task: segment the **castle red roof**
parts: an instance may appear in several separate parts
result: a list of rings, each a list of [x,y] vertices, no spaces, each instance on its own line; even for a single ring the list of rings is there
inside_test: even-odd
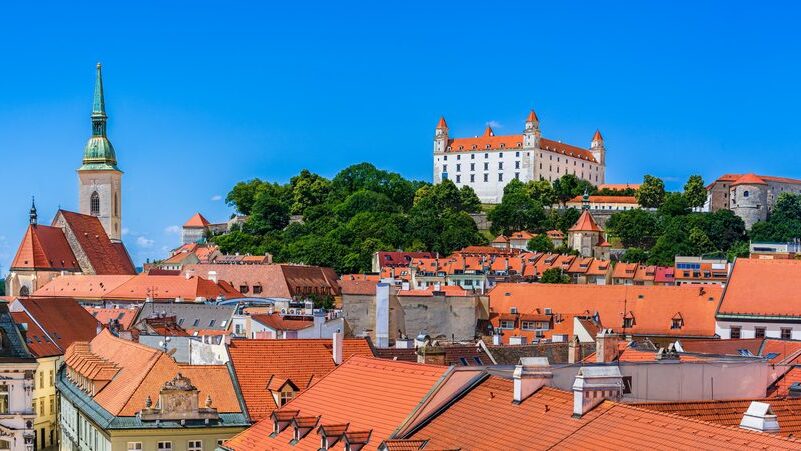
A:
[[[587,231],[598,232],[604,232],[597,224],[591,214],[588,210],[583,210],[579,218],[575,224],[568,230],[571,232],[583,232]]]
[[[533,122],[538,121],[538,118],[534,110],[532,109],[529,114],[527,118],[527,122]]]
[[[753,173],[749,173],[742,176],[737,179],[731,186],[735,186],[744,184],[755,185],[767,185],[767,183],[761,178]]]
[[[447,124],[445,120],[444,116],[441,116],[436,128],[448,128]]]

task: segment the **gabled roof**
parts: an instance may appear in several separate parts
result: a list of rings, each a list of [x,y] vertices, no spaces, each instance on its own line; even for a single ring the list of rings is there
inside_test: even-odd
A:
[[[62,217],[66,227],[65,234],[74,238],[81,251],[85,254],[95,274],[102,275],[131,275],[136,274],[135,268],[123,245],[111,242],[98,218],[94,216],[59,210],[52,224],[57,225]],[[80,252],[74,249],[75,252]]]
[[[36,357],[62,355],[73,342],[91,340],[97,333],[97,320],[88,313],[74,299],[52,298],[21,298],[14,301],[9,308],[13,311],[12,316],[16,319],[32,320],[27,324],[29,328],[26,338],[29,348]],[[37,339],[37,331],[43,334]]]
[[[218,264],[194,264],[183,266],[184,274],[188,273],[205,277],[212,271],[216,272],[218,280],[229,282],[236,290],[241,286],[261,286],[262,291],[256,297],[289,299],[298,295],[307,294],[311,292],[339,295],[339,288],[336,274],[332,268],[312,266],[281,264],[254,265]]]
[[[589,196],[589,203],[610,203],[625,204],[638,205],[638,202],[635,196],[610,196],[593,195]],[[578,204],[583,203],[583,196],[576,196],[567,202],[569,203]]]
[[[33,296],[54,297],[64,297],[82,299],[101,299],[108,293],[136,276],[133,275],[89,275],[79,274],[77,275],[63,275],[55,278],[34,292]]]
[[[432,390],[449,369],[447,367],[386,360],[365,357],[352,357],[278,411],[290,411],[299,418],[318,417],[321,425],[349,424],[348,431],[373,431],[367,448],[374,449],[398,428]],[[291,426],[273,437],[273,419],[267,418],[224,443],[225,448],[237,451],[264,450],[318,450],[321,442],[317,435],[311,434],[292,445],[293,430]]]
[[[12,270],[28,269],[60,271],[81,271],[80,267],[73,253],[61,228],[41,225],[29,225],[11,265]]]
[[[211,396],[215,408],[221,413],[242,412],[239,401],[226,365],[180,365],[165,353],[155,349],[113,336],[106,328],[105,329],[90,342],[77,342],[70,346],[65,356],[65,361],[68,366],[75,368],[87,359],[101,359],[116,368],[109,383],[93,396],[93,400],[113,416],[133,416],[144,407],[146,398],[158,399],[161,387],[179,372],[190,379],[192,384],[199,389],[199,399],[204,400],[207,396]]]
[[[185,228],[205,228],[209,226],[210,222],[197,211],[183,226]]]
[[[108,325],[110,321],[118,321],[122,330],[128,330],[138,314],[139,308],[108,308],[89,306],[85,306],[86,311],[91,315],[99,322],[104,325]]]
[[[250,416],[253,420],[262,420],[278,407],[267,391],[267,385],[272,376],[291,380],[302,391],[336,368],[332,354],[332,340],[328,339],[234,339],[227,349],[244,399]],[[354,356],[372,356],[372,350],[366,339],[344,339],[343,344],[343,360]]]
[[[598,225],[592,215],[588,210],[583,210],[580,216],[577,221],[569,230],[569,232],[584,232],[588,231],[595,232],[604,232]]]
[[[214,299],[220,296],[226,299],[242,298],[242,294],[233,288],[228,282],[222,281],[216,283],[202,277],[192,276],[187,278],[182,275],[154,275],[142,273],[126,281],[104,295],[104,299],[135,300],[141,301],[148,298],[173,300],[179,297],[188,302],[192,302],[199,298]]]
[[[184,329],[199,329],[225,331],[229,328],[237,306],[229,305],[218,305],[188,302],[178,303],[173,302],[165,303],[153,303],[149,302],[143,304],[139,309],[133,325],[137,326],[148,318],[167,317],[175,317],[176,324]]]

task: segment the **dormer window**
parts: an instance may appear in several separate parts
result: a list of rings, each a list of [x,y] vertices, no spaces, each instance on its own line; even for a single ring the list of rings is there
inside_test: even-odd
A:
[[[487,144],[486,147],[486,149],[489,149],[487,150],[491,149],[491,145],[489,144]]]

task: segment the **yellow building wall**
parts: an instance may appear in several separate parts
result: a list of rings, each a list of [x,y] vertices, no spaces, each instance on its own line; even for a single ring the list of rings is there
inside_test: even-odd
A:
[[[158,442],[171,442],[171,451],[189,451],[189,441],[201,441],[203,451],[213,451],[223,441],[231,438],[243,431],[246,427],[213,427],[215,428],[179,429],[167,429],[110,431],[110,440],[112,444],[112,451],[132,451],[136,450],[149,451],[158,451]],[[141,443],[141,448],[137,447],[136,443]]]
[[[36,413],[34,428],[36,435],[36,449],[40,449],[44,446],[56,445],[59,436],[57,428],[58,424],[58,400],[54,384],[58,367],[62,360],[62,356],[54,356],[52,357],[44,357],[37,359],[38,366],[34,379],[34,389],[32,395],[34,412]],[[46,439],[43,446],[42,435]]]

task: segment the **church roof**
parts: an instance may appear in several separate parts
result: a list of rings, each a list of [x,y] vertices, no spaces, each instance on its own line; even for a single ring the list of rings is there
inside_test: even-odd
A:
[[[594,219],[591,213],[587,210],[583,210],[579,218],[575,224],[568,230],[571,232],[581,232],[588,231],[599,232],[603,232]]]
[[[95,273],[99,275],[115,275],[136,274],[135,268],[123,244],[112,243],[97,217],[63,210],[59,210],[54,223],[58,220],[59,216],[63,218],[66,225],[74,236],[80,248],[86,256]]]
[[[189,228],[204,228],[208,226],[210,222],[198,212],[189,219],[182,227]]]
[[[80,271],[80,267],[73,253],[61,228],[41,225],[31,224],[28,228],[19,247],[16,255],[11,265],[12,270],[25,269],[29,270]]]

